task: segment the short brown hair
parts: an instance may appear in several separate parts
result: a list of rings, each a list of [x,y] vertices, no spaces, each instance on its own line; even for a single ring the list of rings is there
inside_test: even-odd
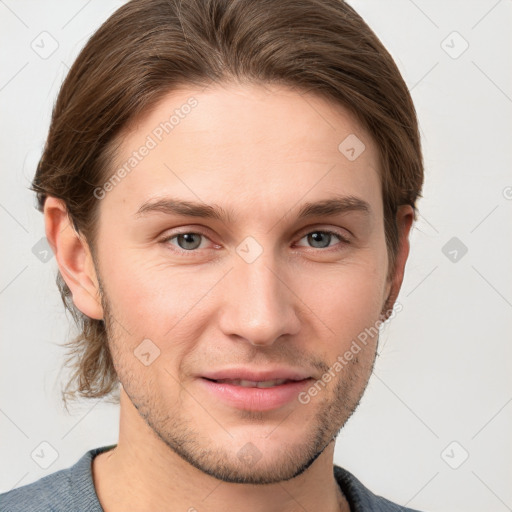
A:
[[[98,202],[93,190],[103,184],[112,169],[117,140],[127,124],[154,106],[165,95],[181,86],[199,86],[227,82],[277,84],[314,93],[351,111],[374,139],[379,150],[385,231],[389,260],[389,276],[393,273],[399,240],[395,217],[398,205],[411,204],[416,218],[416,202],[423,184],[423,166],[416,114],[411,97],[395,63],[375,34],[355,11],[343,0],[132,0],[116,11],[91,37],[72,66],[61,88],[53,113],[46,145],[32,184],[41,210],[48,195],[65,201],[70,219],[78,232],[84,235],[94,253],[95,230]],[[114,392],[118,381],[108,346],[104,321],[88,318],[74,306],[69,289],[59,273],[57,281],[65,306],[72,314],[80,330],[79,336],[67,344],[71,349],[67,363],[74,370],[63,394],[64,403],[68,398],[105,396]]]

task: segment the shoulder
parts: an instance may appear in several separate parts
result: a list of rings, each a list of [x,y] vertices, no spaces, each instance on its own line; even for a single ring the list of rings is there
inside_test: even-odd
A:
[[[64,469],[42,478],[30,484],[22,486],[0,495],[0,509],[5,512],[22,512],[50,511],[59,510],[59,506],[72,510],[72,501],[70,469]]]
[[[92,478],[91,462],[95,455],[111,447],[103,447],[88,451],[71,467],[57,471],[34,482],[17,488],[0,495],[0,511],[5,512],[64,512],[79,511],[102,512],[97,499]]]
[[[376,495],[363,485],[355,476],[345,469],[339,466],[334,465],[334,473],[336,480],[350,505],[352,512],[368,512],[372,511],[379,512],[419,512],[419,511],[402,506],[392,502],[383,497]]]

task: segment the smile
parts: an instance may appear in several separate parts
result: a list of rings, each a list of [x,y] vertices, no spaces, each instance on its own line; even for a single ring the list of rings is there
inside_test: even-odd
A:
[[[215,380],[202,377],[198,380],[208,394],[213,398],[219,400],[228,406],[243,410],[264,411],[268,411],[277,409],[297,400],[298,394],[311,384],[312,379],[308,378],[300,380],[278,379],[255,381],[240,379],[223,379]]]

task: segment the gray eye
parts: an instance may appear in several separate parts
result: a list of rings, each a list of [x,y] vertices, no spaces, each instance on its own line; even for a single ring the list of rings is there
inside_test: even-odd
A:
[[[185,234],[180,234],[176,236],[177,241],[178,245],[181,249],[187,250],[191,250],[196,249],[201,245],[201,239],[202,235],[195,233],[183,233]]]
[[[313,247],[318,248],[324,248],[329,246],[331,241],[332,236],[330,233],[324,232],[318,231],[320,232],[313,232],[307,235],[307,240]]]

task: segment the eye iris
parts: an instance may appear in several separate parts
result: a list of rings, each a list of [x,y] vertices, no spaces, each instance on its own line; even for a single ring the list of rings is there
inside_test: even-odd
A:
[[[315,232],[308,235],[308,241],[313,247],[320,248],[328,247],[330,243],[331,239],[331,234],[322,232]]]
[[[183,249],[188,250],[195,249],[200,246],[201,240],[201,235],[194,233],[185,233],[177,236],[178,245]]]

